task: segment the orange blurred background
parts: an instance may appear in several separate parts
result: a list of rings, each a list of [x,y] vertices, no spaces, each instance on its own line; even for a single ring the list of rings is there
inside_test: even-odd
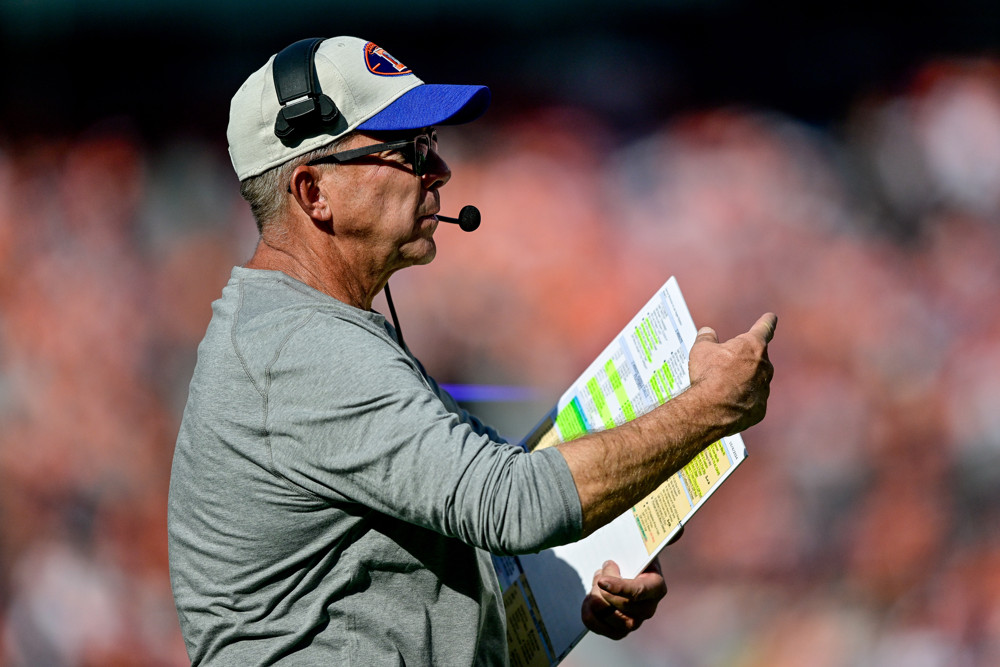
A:
[[[475,202],[485,221],[474,235],[441,227],[436,261],[395,275],[392,288],[407,342],[441,382],[514,385],[528,390],[533,400],[469,405],[518,439],[669,275],[677,276],[695,320],[732,337],[769,309],[781,318],[770,354],[776,370],[766,421],[744,434],[751,457],[693,520],[684,538],[660,557],[670,591],[655,618],[621,644],[589,638],[566,665],[1000,665],[1000,61],[987,43],[941,37],[930,50],[912,46],[898,63],[872,46],[887,23],[875,20],[852,32],[802,21],[789,53],[812,58],[766,70],[783,48],[751,61],[762,69],[745,82],[738,26],[758,9],[753,3],[719,2],[699,11],[680,2],[653,17],[706,31],[704,43],[687,35],[675,51],[641,20],[647,4],[632,1],[589,50],[597,19],[535,55],[537,64],[568,53],[560,67],[577,79],[547,90],[521,60],[512,72],[503,68],[511,40],[535,35],[511,14],[471,56],[465,34],[445,64],[425,76],[413,60],[439,61],[444,39],[423,45],[414,31],[438,35],[463,23],[457,5],[441,2],[427,15],[402,14],[387,28],[357,9],[350,31],[333,19],[323,29],[369,36],[430,80],[493,83],[497,107],[475,126],[438,132],[455,177],[442,193],[446,214]],[[289,19],[270,36],[262,24],[227,60],[211,60],[233,43],[160,38],[188,55],[205,45],[197,90],[212,93],[158,104],[149,94],[118,109],[89,100],[83,112],[29,112],[37,76],[59,87],[60,71],[8,74],[0,116],[0,665],[175,665],[187,662],[167,578],[165,504],[172,449],[198,342],[230,268],[248,258],[257,235],[224,149],[227,97],[267,56],[316,27]],[[123,68],[147,76],[129,85],[140,90],[177,66],[124,38]],[[62,4],[41,2],[2,52],[13,64],[22,45],[44,43],[53,62],[52,37],[36,25]],[[629,26],[648,44],[673,54],[662,71],[633,73]],[[59,34],[78,50],[93,37],[90,20],[79,10]],[[539,30],[560,16],[546,3],[547,12],[522,19]],[[86,95],[85,71],[68,64],[72,89]],[[489,16],[469,13],[468,24],[481,31]],[[731,43],[712,42],[715,25]],[[149,32],[156,17],[138,16]],[[861,55],[850,45],[862,33]]]

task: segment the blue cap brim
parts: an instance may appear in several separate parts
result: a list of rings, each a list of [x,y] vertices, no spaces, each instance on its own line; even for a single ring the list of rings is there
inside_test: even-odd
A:
[[[489,107],[491,96],[489,89],[484,86],[465,85],[423,84],[409,90],[377,114],[358,126],[358,130],[371,131],[386,131],[415,129],[438,125],[453,125],[471,122],[480,117]]]

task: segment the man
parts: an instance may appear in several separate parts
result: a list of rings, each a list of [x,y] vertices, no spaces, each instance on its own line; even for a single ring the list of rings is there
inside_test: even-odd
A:
[[[529,455],[465,412],[429,377],[371,303],[394,271],[433,260],[441,190],[451,173],[439,154],[433,125],[469,122],[485,111],[490,97],[485,87],[425,85],[397,60],[370,42],[342,37],[294,44],[250,77],[233,98],[228,135],[232,160],[260,229],[260,240],[252,259],[232,272],[202,343],[177,443],[171,479],[168,520],[172,585],[189,654],[194,664],[507,664],[503,607],[488,553],[525,553],[576,540],[617,517],[713,441],[754,424],[763,417],[771,373],[766,350],[777,319],[765,314],[748,333],[722,344],[705,328],[691,352],[691,390],[622,427]],[[667,590],[657,570],[627,581],[609,563],[582,608],[588,628],[621,637],[648,617]]]

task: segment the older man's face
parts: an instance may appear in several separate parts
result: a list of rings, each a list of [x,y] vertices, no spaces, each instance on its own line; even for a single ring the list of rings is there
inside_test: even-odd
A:
[[[349,259],[357,269],[373,275],[388,273],[411,265],[429,263],[437,253],[433,236],[438,223],[434,216],[440,209],[439,189],[450,179],[451,171],[435,150],[430,150],[423,175],[416,175],[404,151],[385,151],[324,170],[323,183],[329,190],[333,216],[333,234],[350,253]],[[392,135],[357,134],[340,149],[350,149],[401,138],[399,134]],[[409,132],[413,136],[427,130]]]

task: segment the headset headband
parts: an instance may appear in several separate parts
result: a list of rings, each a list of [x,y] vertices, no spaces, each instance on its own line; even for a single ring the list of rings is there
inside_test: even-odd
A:
[[[285,144],[333,122],[339,116],[339,111],[330,97],[322,93],[318,84],[314,60],[315,53],[324,38],[312,38],[298,41],[287,47],[275,56],[272,67],[275,88],[279,102],[282,106],[275,121],[274,133]]]

